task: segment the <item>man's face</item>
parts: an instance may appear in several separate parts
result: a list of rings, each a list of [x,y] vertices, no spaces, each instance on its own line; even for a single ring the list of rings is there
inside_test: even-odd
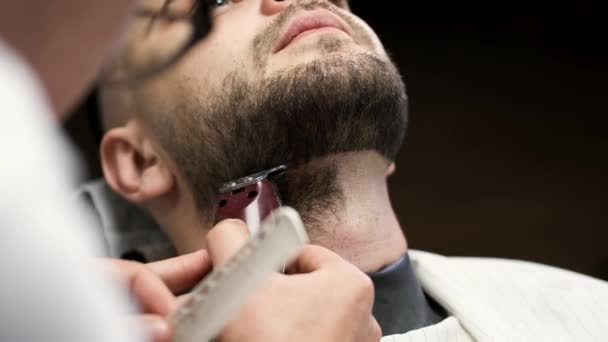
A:
[[[201,87],[195,91],[207,93],[219,88],[228,75],[238,71],[251,80],[266,78],[291,66],[295,66],[318,59],[332,52],[349,53],[372,53],[382,58],[387,58],[384,49],[375,34],[367,24],[350,12],[346,0],[289,0],[285,1],[263,0],[244,0],[238,1],[218,0],[212,11],[214,26],[210,35],[183,62],[176,73]]]
[[[213,13],[214,27],[207,39],[196,47],[173,69],[138,92],[135,98],[139,108],[180,173],[192,187],[199,209],[207,213],[213,208],[217,189],[224,182],[283,164],[297,167],[316,158],[342,152],[375,150],[389,159],[393,159],[402,142],[406,121],[407,101],[402,80],[373,31],[360,19],[350,13],[346,1],[308,0],[277,1],[271,0],[243,0],[239,1],[219,1]],[[331,184],[332,169],[325,169],[316,184],[307,184],[308,188],[324,189],[316,197],[336,195]]]

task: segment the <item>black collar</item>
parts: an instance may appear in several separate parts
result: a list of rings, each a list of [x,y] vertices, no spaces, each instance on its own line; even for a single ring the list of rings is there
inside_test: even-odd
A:
[[[374,316],[380,325],[384,336],[406,333],[410,331],[436,324],[445,318],[445,311],[425,294],[413,271],[408,254],[406,254],[392,264],[380,270],[369,275],[375,285],[375,301],[373,309]]]

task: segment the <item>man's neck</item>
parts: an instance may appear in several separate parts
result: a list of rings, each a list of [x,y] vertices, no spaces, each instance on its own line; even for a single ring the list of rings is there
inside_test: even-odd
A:
[[[325,163],[330,162],[336,170],[336,178],[337,186],[341,193],[339,209],[325,211],[322,218],[315,220],[308,228],[313,243],[327,247],[353,263],[366,272],[374,272],[398,259],[407,252],[407,244],[399,223],[391,205],[386,179],[389,171],[390,163],[383,157],[375,152],[350,152],[332,156],[314,163]]]
[[[374,272],[395,261],[405,254],[407,250],[406,241],[390,202],[386,180],[389,169],[389,162],[376,152],[353,152],[333,155],[296,168],[290,177],[304,177],[331,165],[335,172],[334,179],[327,182],[334,182],[339,193],[339,204],[327,210],[313,210],[306,207],[298,208],[304,218],[312,216],[312,220],[305,221],[312,243],[326,247],[353,263],[365,272]],[[182,195],[167,201],[171,206],[149,208],[152,213],[173,242],[180,254],[187,253],[206,246],[205,235],[212,228],[210,224],[201,224],[195,213],[192,197],[182,196],[188,191],[179,191]],[[304,187],[290,191],[309,191]]]

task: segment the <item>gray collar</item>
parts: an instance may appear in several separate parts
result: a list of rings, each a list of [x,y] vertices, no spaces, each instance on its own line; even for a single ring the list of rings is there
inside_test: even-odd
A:
[[[446,317],[444,310],[425,294],[415,275],[408,255],[406,254],[392,264],[376,272],[369,275],[375,286],[375,299],[373,313],[382,328],[383,335],[400,334],[432,325],[438,323]]]
[[[124,199],[111,190],[105,181],[99,180],[83,185],[77,195],[77,199],[89,207],[93,213],[98,225],[96,235],[105,242],[106,250],[106,257],[129,259],[145,262],[157,261],[176,256],[175,248],[156,222],[145,212],[140,208]]]

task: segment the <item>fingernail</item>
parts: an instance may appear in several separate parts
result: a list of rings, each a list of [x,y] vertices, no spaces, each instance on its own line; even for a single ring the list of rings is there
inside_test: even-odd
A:
[[[155,318],[149,317],[144,320],[145,324],[145,328],[147,333],[153,342],[161,342],[170,341],[171,335],[169,324],[164,319],[153,317]]]

